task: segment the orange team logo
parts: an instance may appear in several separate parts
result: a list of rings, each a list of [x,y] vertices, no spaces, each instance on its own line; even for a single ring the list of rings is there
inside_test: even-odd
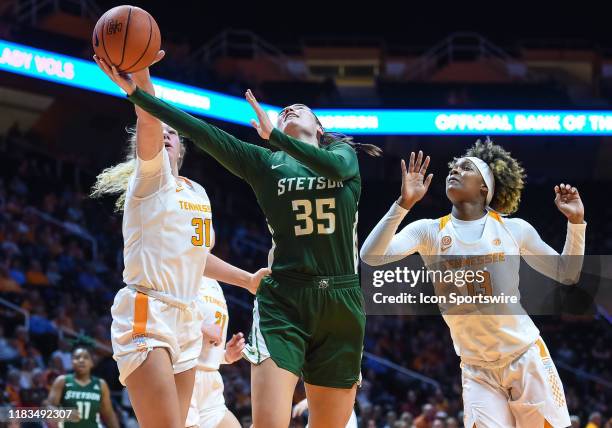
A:
[[[450,236],[446,235],[442,237],[441,242],[441,251],[444,251],[448,249],[452,244],[452,239]]]
[[[501,244],[501,240],[498,238],[497,238],[493,240],[492,243],[495,246],[500,246]]]
[[[176,188],[176,191],[177,193],[183,190],[184,190],[184,189],[181,184],[178,184]]]

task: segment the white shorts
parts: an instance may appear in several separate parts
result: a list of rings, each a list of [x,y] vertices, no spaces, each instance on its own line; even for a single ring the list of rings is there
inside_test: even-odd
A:
[[[202,317],[194,303],[182,309],[172,304],[136,291],[125,286],[116,294],[111,311],[112,316],[111,335],[113,351],[113,357],[118,365],[120,382],[124,386],[127,377],[146,360],[149,352],[155,347],[165,347],[169,352],[175,374],[191,369],[196,365],[202,346],[202,335],[200,327]]]
[[[462,363],[462,375],[464,410],[464,427],[469,428],[538,428],[543,427],[564,428],[571,425],[563,388],[559,376],[544,342],[539,338],[529,349],[508,365],[500,368],[485,368]]]
[[[186,422],[186,427],[215,428],[221,422],[225,415],[227,410],[223,393],[224,389],[223,381],[219,371],[211,371],[197,370],[196,375],[193,393]]]

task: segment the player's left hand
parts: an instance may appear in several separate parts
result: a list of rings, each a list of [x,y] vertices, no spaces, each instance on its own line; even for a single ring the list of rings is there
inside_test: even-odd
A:
[[[231,339],[227,342],[225,352],[225,359],[228,364],[232,364],[242,358],[242,351],[245,347],[245,341],[243,333],[239,331],[239,333],[233,335]]]
[[[271,133],[274,128],[272,122],[265,111],[261,107],[250,89],[249,88],[245,94],[246,101],[247,100],[255,112],[257,116],[258,121],[251,119],[250,121],[251,125],[255,128],[262,139],[267,140],[269,139]]]
[[[568,184],[562,184],[554,186],[555,198],[555,203],[558,209],[567,217],[569,222],[575,224],[579,224],[584,223],[584,207],[577,189]]]
[[[255,295],[260,284],[260,283],[264,276],[269,275],[273,272],[268,268],[262,268],[256,272],[251,275],[248,283],[246,287],[251,294]]]

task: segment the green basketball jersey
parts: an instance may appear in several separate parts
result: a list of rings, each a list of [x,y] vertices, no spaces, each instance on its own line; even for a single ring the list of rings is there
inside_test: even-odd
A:
[[[197,145],[212,156],[231,172],[247,181],[255,192],[258,202],[266,217],[273,241],[269,257],[273,271],[292,271],[308,275],[331,276],[357,273],[357,211],[361,188],[361,181],[356,153],[348,144],[340,142],[323,147],[315,147],[293,138],[275,129],[267,142],[281,151],[277,151],[244,142],[221,130],[137,89],[128,99],[192,140]]]
[[[100,411],[102,395],[102,386],[99,378],[92,376],[90,381],[87,385],[83,386],[76,382],[73,374],[65,375],[65,383],[61,397],[60,406],[66,408],[77,408],[81,418],[79,422],[64,422],[63,427],[68,428],[96,428],[100,427]]]

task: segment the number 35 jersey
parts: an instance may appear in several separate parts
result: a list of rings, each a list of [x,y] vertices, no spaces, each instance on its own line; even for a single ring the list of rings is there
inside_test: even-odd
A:
[[[361,188],[361,180],[356,152],[351,146],[340,139],[329,144],[317,146],[295,139],[275,128],[271,131],[265,147],[244,142],[206,122],[193,117],[137,88],[129,97],[131,101],[188,137],[199,147],[212,156],[231,172],[244,180],[251,186],[266,217],[273,239],[268,263],[274,272],[287,271],[316,276],[331,276],[357,274],[357,244],[356,239],[357,209]],[[269,145],[279,151],[270,150]]]
[[[124,248],[124,264],[123,279],[126,284],[136,284],[169,294],[186,302],[196,299],[199,290],[207,256],[214,240],[210,202],[205,190],[199,184],[182,177],[176,177],[172,174],[167,150],[163,149],[154,159],[147,161],[136,159],[136,169],[130,178],[124,207],[123,226]]]
[[[274,271],[293,271],[308,275],[344,275],[357,273],[357,259],[358,255],[356,231],[358,216],[357,211],[361,185],[359,174],[344,181],[331,179],[320,175],[284,152],[280,151],[272,154],[269,159],[266,173],[254,188],[272,234],[272,247],[269,254],[269,263]],[[342,143],[334,145],[340,149],[344,146],[353,153],[355,164],[357,160],[351,147]]]

